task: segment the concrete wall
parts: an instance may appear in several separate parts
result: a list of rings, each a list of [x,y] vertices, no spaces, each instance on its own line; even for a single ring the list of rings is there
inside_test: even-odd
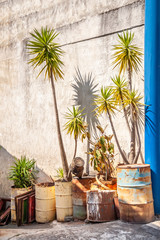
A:
[[[68,107],[75,103],[75,87],[73,87],[76,72],[75,68],[79,68],[82,76],[91,72],[94,79],[94,85],[98,84],[97,91],[103,85],[111,84],[110,77],[117,73],[117,69],[113,69],[111,55],[111,49],[117,38],[117,33],[127,29],[132,30],[135,34],[135,41],[142,49],[144,44],[143,38],[144,30],[144,0],[67,0],[1,0],[0,3],[0,103],[0,144],[13,155],[19,157],[25,154],[29,157],[37,159],[37,164],[46,174],[54,176],[56,170],[61,164],[58,140],[57,138],[51,86],[49,81],[44,79],[43,75],[36,79],[38,70],[34,70],[27,64],[28,58],[26,50],[26,43],[29,37],[29,33],[35,28],[39,29],[43,26],[55,27],[60,34],[57,39],[65,52],[63,59],[65,64],[64,69],[64,80],[59,80],[56,85],[57,98],[62,129],[65,122],[64,115]],[[122,146],[128,149],[128,135],[125,131],[124,123],[123,119],[118,116],[115,120],[116,128],[119,132]],[[68,160],[70,162],[72,158],[74,149],[74,140],[63,131],[63,138]],[[80,103],[84,104],[84,97],[88,96],[86,99],[87,105],[92,107],[90,99],[92,92],[89,92],[89,86],[79,86],[78,96]],[[134,76],[134,82],[136,87],[143,93],[143,68],[139,74]],[[87,142],[83,143],[79,142],[77,155],[86,159]],[[104,116],[100,120],[103,126],[110,124]],[[0,159],[6,163],[6,174],[8,170],[7,165],[10,159],[5,157]],[[108,126],[107,134],[112,132]],[[5,179],[1,173],[0,180]],[[119,154],[115,158],[120,159]]]

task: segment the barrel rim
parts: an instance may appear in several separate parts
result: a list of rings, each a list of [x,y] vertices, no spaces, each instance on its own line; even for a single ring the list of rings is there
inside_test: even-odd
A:
[[[123,165],[117,166],[117,169],[132,169],[145,168],[150,167],[150,164],[126,164],[128,165]]]
[[[13,185],[12,187],[11,185],[11,189],[22,190],[29,190],[33,188],[33,186],[32,185],[28,187],[24,188],[26,187],[20,188],[18,188]]]
[[[107,190],[96,189],[94,190],[89,190],[85,192],[89,193],[93,193],[91,192],[96,193],[101,193],[112,192],[116,192],[116,190],[111,189],[110,191],[109,189]]]
[[[36,187],[43,187],[41,188],[51,187],[55,186],[55,183],[53,182],[45,182],[41,183],[38,183],[37,182]]]

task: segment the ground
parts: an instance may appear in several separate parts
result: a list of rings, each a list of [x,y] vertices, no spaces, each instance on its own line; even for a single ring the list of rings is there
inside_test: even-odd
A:
[[[125,223],[118,220],[113,222],[103,223],[85,223],[81,221],[64,223],[60,223],[56,221],[46,224],[39,224],[35,223],[28,225],[17,227],[16,225],[10,224],[6,226],[0,228],[0,240],[66,240],[64,239],[73,240],[108,240],[106,239],[115,240],[137,240],[135,239],[144,240],[155,240],[160,239],[160,219],[155,220],[157,221],[147,224],[135,224]]]

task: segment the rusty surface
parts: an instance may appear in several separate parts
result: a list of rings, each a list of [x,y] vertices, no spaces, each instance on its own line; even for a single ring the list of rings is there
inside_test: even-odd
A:
[[[117,185],[120,186],[142,186],[151,184],[151,177],[150,168],[149,164],[139,164],[135,165],[125,165],[117,167]]]
[[[90,188],[93,181],[94,183],[95,179],[96,178],[85,178],[81,179],[73,179],[72,182],[72,193],[73,211],[73,217],[77,219],[83,220],[86,219],[87,215],[86,208],[86,191],[91,189]]]
[[[151,180],[150,167],[148,164],[144,164],[138,165],[131,165],[121,166],[117,168],[117,180],[118,186],[117,188],[119,201],[123,203],[134,204],[145,204],[153,201],[152,190]]]
[[[152,193],[151,176],[150,169],[150,165],[146,164],[137,164],[135,165],[129,165],[119,166],[117,169],[117,185],[118,196],[120,207],[120,219],[124,221],[138,223],[146,223],[152,221],[154,217],[153,198]]]
[[[114,203],[116,215],[117,219],[120,219],[120,213],[119,204],[118,197],[114,197]]]
[[[120,202],[120,218],[122,221],[136,223],[148,223],[154,220],[154,211],[153,202],[145,204],[136,204],[138,205],[125,204]]]
[[[116,219],[116,217],[114,205],[114,201],[115,191],[113,190],[95,190],[93,191],[87,191],[87,218],[89,221],[96,222],[101,222],[112,221]]]

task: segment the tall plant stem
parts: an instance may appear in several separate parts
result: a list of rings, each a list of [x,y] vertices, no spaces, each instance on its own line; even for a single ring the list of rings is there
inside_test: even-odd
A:
[[[129,89],[131,93],[132,90],[132,73],[131,68],[129,63],[128,69],[128,73],[129,85]]]
[[[66,179],[68,179],[67,175],[68,177],[68,172],[69,170],[66,156],[63,143],[61,132],[59,118],[58,110],[57,105],[56,95],[54,82],[53,78],[52,67],[51,70],[51,82],[53,95],[54,105],[56,119],[57,131],[60,148],[60,152],[62,161],[62,163],[64,174],[64,179],[68,180]]]
[[[127,164],[129,163],[122,150],[119,143],[116,133],[113,123],[112,118],[109,111],[107,109],[107,114],[108,114],[111,126],[115,140],[120,153],[122,157],[124,162]]]
[[[137,124],[137,121],[136,123],[135,126],[136,124],[136,129],[138,140],[138,147],[139,145],[137,153],[133,161],[133,164],[136,164],[138,160],[139,155],[141,151],[141,143],[139,131]]]
[[[77,137],[75,137],[75,149],[73,159],[74,160],[76,156],[77,148]]]
[[[123,97],[121,94],[121,102],[123,109],[124,114],[126,122],[126,124],[128,128],[130,134],[131,136],[131,130],[128,119],[127,115],[127,111],[125,107],[124,106],[123,101]],[[144,163],[144,159],[143,156],[141,149],[140,151],[140,155],[142,163]],[[136,131],[136,140],[137,146],[139,143],[137,130]]]
[[[123,102],[124,102],[122,94],[120,94],[121,102],[123,109],[124,115],[126,122],[129,132],[131,132],[131,131],[128,119],[127,115],[127,111],[125,107]]]
[[[90,160],[89,154],[87,154],[87,158],[86,167],[86,174],[89,175],[89,158]],[[90,143],[88,139],[87,140],[87,152],[89,152],[90,147]]]
[[[136,135],[135,126],[135,122],[133,112],[133,108],[131,104],[130,108],[131,114],[131,136],[130,147],[129,162],[132,163],[135,157],[135,133]]]

